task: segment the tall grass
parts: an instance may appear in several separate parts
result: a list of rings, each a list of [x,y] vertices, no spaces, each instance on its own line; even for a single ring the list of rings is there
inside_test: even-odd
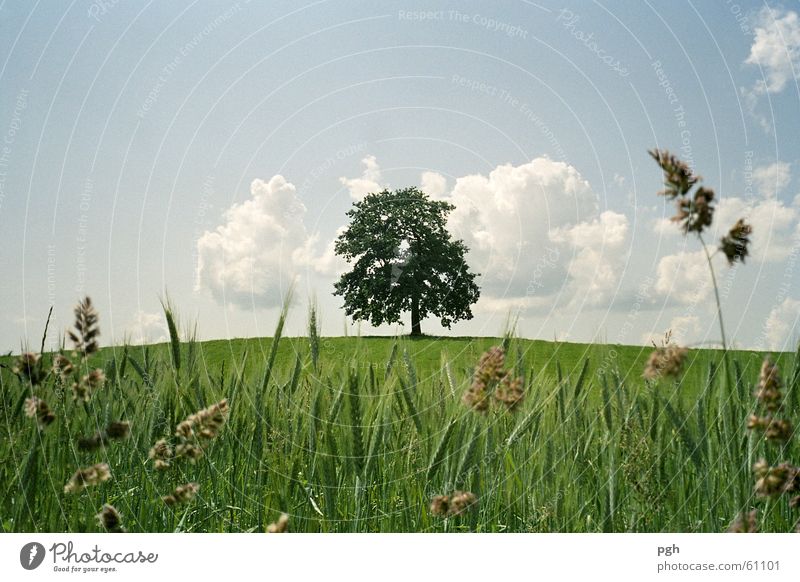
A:
[[[620,367],[600,366],[601,349],[589,345],[571,352],[565,347],[504,337],[514,374],[524,378],[525,400],[514,412],[495,407],[480,415],[461,403],[479,355],[493,340],[408,342],[402,339],[384,340],[385,351],[373,351],[368,338],[340,339],[312,354],[314,341],[282,337],[288,302],[272,339],[228,346],[224,357],[215,346],[171,335],[169,345],[103,349],[86,363],[104,369],[108,380],[84,408],[75,406],[51,377],[35,388],[4,366],[0,371],[0,485],[6,493],[0,502],[2,531],[98,531],[95,515],[107,504],[118,508],[126,531],[263,531],[284,512],[290,516],[290,530],[304,532],[475,531],[486,532],[723,531],[740,512],[767,505],[754,495],[751,467],[765,446],[745,429],[745,420],[752,410],[760,355],[731,352],[736,390],[723,387],[720,351],[691,351],[689,368],[681,380],[652,383],[641,379],[641,362]],[[178,423],[198,409],[225,398],[231,406],[227,425],[195,464],[177,458],[166,472],[155,471],[147,455],[155,440],[172,436]],[[131,438],[87,452],[76,447],[77,437],[104,427],[111,418],[131,421]],[[442,520],[431,513],[430,499],[458,490],[474,492],[478,503],[465,513]],[[107,462],[113,478],[74,495],[65,494],[62,488],[77,468]],[[760,531],[789,531],[797,518],[785,502],[772,502],[759,518]],[[58,419],[41,430],[21,410],[32,391],[46,399]],[[799,359],[780,357],[788,402],[797,403]],[[189,481],[200,485],[194,501],[168,507],[160,498]],[[798,459],[800,451],[796,437],[782,451],[787,459]],[[44,354],[43,367],[48,370],[55,354]]]

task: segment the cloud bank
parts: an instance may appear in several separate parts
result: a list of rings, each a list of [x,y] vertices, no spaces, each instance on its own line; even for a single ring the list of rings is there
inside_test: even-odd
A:
[[[304,224],[306,208],[296,195],[296,188],[279,174],[266,181],[258,179],[252,181],[250,189],[251,198],[243,202],[234,204],[224,213],[223,223],[214,230],[205,232],[197,242],[198,263],[196,288],[208,290],[218,302],[235,304],[244,307],[270,307],[280,304],[282,296],[289,284],[294,281],[300,269],[309,263],[309,253],[313,240],[309,237]]]

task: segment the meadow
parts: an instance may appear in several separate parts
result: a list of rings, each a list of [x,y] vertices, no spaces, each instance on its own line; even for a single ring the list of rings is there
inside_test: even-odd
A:
[[[757,509],[758,531],[793,531],[798,516],[784,495],[761,497],[754,488],[753,464],[761,457],[791,460],[800,457],[796,438],[774,445],[746,426],[757,405],[755,394],[764,353],[690,349],[680,376],[645,380],[641,374],[654,348],[524,340],[510,334],[496,338],[320,337],[312,316],[308,337],[282,337],[285,310],[273,338],[199,342],[179,335],[172,310],[165,310],[172,338],[167,344],[86,349],[86,357],[77,359],[68,345],[61,351],[74,362],[76,378],[99,368],[105,379],[77,399],[58,371],[58,354],[45,353],[26,374],[11,356],[0,359],[0,488],[0,525],[3,531],[256,532],[287,529],[293,532],[725,532],[738,515]],[[519,381],[520,396],[471,407],[463,397],[476,385],[482,355],[495,345],[503,349],[499,372]],[[781,376],[785,411],[797,410],[800,359],[793,354],[774,354]],[[107,463],[108,474],[83,474],[76,479],[76,470]],[[172,454],[161,457],[152,448],[161,439]],[[47,403],[48,410],[31,408],[32,395]],[[95,518],[107,503],[118,513]]]

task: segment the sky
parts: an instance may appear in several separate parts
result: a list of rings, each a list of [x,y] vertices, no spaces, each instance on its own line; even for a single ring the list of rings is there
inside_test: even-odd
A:
[[[413,186],[455,205],[447,228],[470,248],[467,258],[482,290],[472,318],[443,329],[433,317],[423,321],[424,333],[466,336],[499,336],[511,317],[521,337],[647,345],[671,330],[674,341],[689,346],[718,344],[720,335],[706,257],[698,240],[670,221],[675,206],[657,195],[664,180],[648,149],[666,148],[685,160],[716,194],[715,224],[704,236],[711,249],[740,217],[753,225],[750,257],[731,268],[721,254],[714,255],[726,331],[732,345],[748,349],[791,350],[797,345],[800,308],[800,141],[795,138],[800,121],[800,4],[744,1],[460,1],[170,2],[103,0],[73,2],[0,0],[0,352],[38,346],[48,311],[53,310],[48,346],[55,347],[72,321],[72,306],[88,294],[100,312],[104,344],[163,341],[166,334],[160,301],[169,295],[185,329],[195,328],[202,339],[272,335],[283,296],[295,285],[287,333],[304,334],[309,300],[317,300],[324,335],[407,333],[411,324],[376,327],[348,320],[332,285],[348,265],[333,253],[332,241],[346,225],[346,211],[368,192]]]

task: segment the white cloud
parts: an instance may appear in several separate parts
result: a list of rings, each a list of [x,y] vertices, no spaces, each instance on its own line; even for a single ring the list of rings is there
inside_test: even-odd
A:
[[[753,180],[760,193],[767,198],[774,198],[789,185],[791,178],[791,167],[789,163],[779,161],[770,165],[757,167],[753,171]]]
[[[526,296],[520,297],[496,297],[482,294],[479,300],[474,307],[473,311],[477,314],[492,314],[492,315],[513,313],[533,308],[547,308],[552,306],[552,300],[545,297]]]
[[[438,199],[444,195],[447,189],[447,182],[444,176],[436,172],[427,171],[422,173],[420,181],[422,191],[429,195],[431,198]]]
[[[690,304],[702,301],[708,297],[711,290],[707,261],[703,250],[691,252],[684,251],[661,258],[657,267],[657,276],[654,290],[664,296],[670,297],[682,303]]]
[[[661,217],[653,220],[651,224],[653,231],[660,236],[676,236],[681,235],[682,231],[679,225],[669,217]]]
[[[336,238],[346,230],[346,226],[342,226],[337,229],[335,237],[329,241],[321,255],[317,256],[312,259],[312,266],[318,273],[329,276],[338,276],[347,270],[348,264],[344,259],[335,253],[335,246]]]
[[[795,78],[795,73],[800,67],[800,19],[796,12],[765,7],[759,12],[753,42],[746,64],[759,66],[765,78],[758,81],[753,90],[755,94],[774,93],[782,91],[788,82]]]
[[[609,300],[609,292],[613,291],[619,280],[628,232],[628,220],[626,216],[612,211],[605,211],[597,218],[590,221],[585,221],[571,227],[554,229],[550,234],[550,239],[555,242],[567,242],[576,251],[567,268],[571,281],[570,286],[575,291],[574,300],[594,305],[601,304]]]
[[[569,292],[562,299],[576,298],[594,304],[603,303],[619,282],[629,229],[627,216],[609,210],[600,214],[592,188],[573,166],[544,157],[516,166],[505,164],[495,168],[487,175],[470,175],[458,178],[448,194],[446,178],[432,171],[421,175],[421,186],[429,193],[455,204],[448,227],[455,238],[462,238],[470,249],[468,260],[473,271],[480,273],[484,304],[540,308],[561,289]],[[296,195],[295,187],[279,175],[267,181],[255,180],[251,187],[251,198],[226,210],[222,225],[203,234],[198,241],[197,288],[209,290],[217,300],[245,307],[279,305],[282,292],[303,268],[329,280],[347,269],[346,263],[334,253],[334,238],[318,253],[311,252],[317,240],[309,235],[303,223],[307,211]],[[354,199],[384,188],[380,168],[373,155],[363,159],[365,170],[360,178],[340,178]]]
[[[126,328],[126,339],[132,344],[140,344],[159,343],[167,341],[168,337],[168,330],[162,313],[153,313],[139,310],[133,317],[130,323]]]
[[[196,288],[209,290],[219,302],[229,302],[243,306],[272,306],[280,304],[285,289],[295,278],[299,267],[309,263],[312,240],[307,234],[303,221],[307,210],[296,195],[296,187],[277,174],[268,181],[257,179],[251,183],[251,199],[233,205],[224,213],[224,223],[212,231],[206,231],[197,242],[198,264]]]
[[[800,323],[800,301],[787,297],[781,304],[772,309],[764,324],[764,332],[769,345],[769,349],[779,351],[791,351],[795,349],[795,344],[798,339],[798,326]]]
[[[346,187],[354,200],[360,200],[370,193],[376,193],[388,188],[388,184],[383,183],[381,171],[374,155],[369,155],[362,159],[364,170],[361,177],[353,178],[339,177],[340,183]]]
[[[563,253],[549,235],[551,230],[573,226],[583,221],[595,219],[598,214],[596,199],[588,183],[575,168],[565,163],[541,157],[518,166],[507,164],[496,167],[487,175],[468,175],[457,179],[448,200],[456,206],[450,217],[449,228],[454,237],[463,239],[470,249],[469,260],[472,270],[482,274],[481,284],[486,295],[519,297],[527,295],[552,293],[563,283],[566,270]]]
[[[541,157],[520,165],[504,164],[493,169],[488,175],[469,175],[457,178],[449,193],[445,176],[435,172],[424,172],[420,178],[421,188],[432,197],[447,200],[455,205],[447,227],[455,238],[463,239],[470,250],[468,260],[472,270],[481,274],[482,300],[475,308],[479,311],[504,305],[510,308],[541,307],[544,297],[551,296],[562,287],[595,305],[607,299],[607,292],[614,289],[618,281],[628,228],[627,216],[613,212],[599,213],[595,196],[589,184],[573,166]],[[360,178],[339,178],[356,200],[368,192],[383,188],[380,167],[373,155],[364,158],[365,172]],[[336,257],[331,243],[313,263],[316,269],[327,274],[338,274],[347,266]]]

